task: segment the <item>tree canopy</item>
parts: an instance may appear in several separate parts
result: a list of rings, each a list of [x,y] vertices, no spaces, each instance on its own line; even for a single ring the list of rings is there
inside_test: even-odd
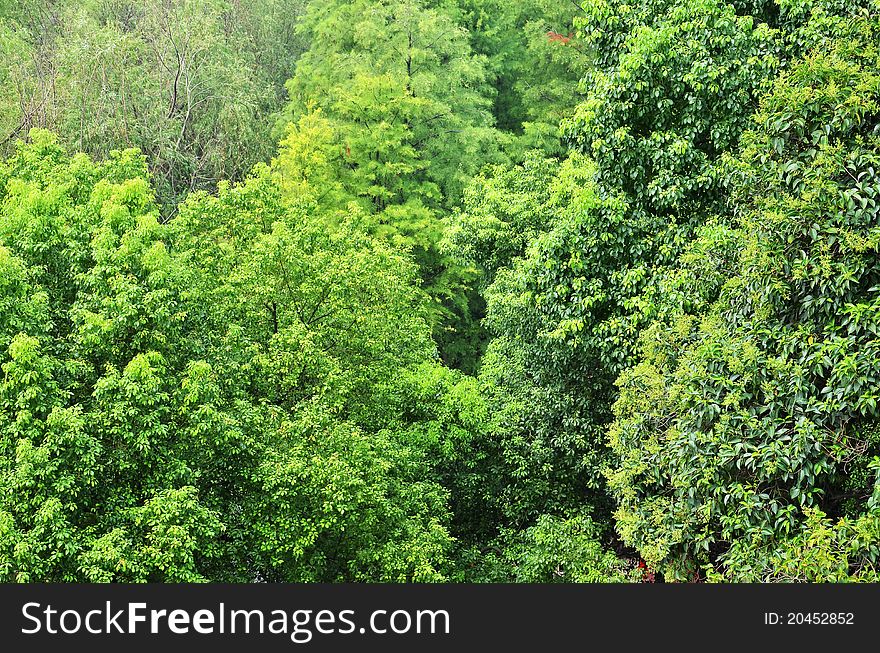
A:
[[[880,542],[880,6],[877,0],[525,0],[377,0],[0,2],[0,552],[0,582],[433,582],[876,581]]]

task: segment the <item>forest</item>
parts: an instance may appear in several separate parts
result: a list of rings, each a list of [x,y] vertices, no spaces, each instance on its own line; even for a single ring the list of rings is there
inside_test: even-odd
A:
[[[0,582],[451,582],[455,583],[880,582],[880,0],[0,0]]]

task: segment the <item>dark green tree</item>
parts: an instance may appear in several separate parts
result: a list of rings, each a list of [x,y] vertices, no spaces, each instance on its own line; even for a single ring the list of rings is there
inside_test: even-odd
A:
[[[869,3],[812,7],[809,21],[788,39],[806,49],[776,80],[755,114],[753,128],[743,137],[741,154],[728,168],[735,219],[706,228],[682,259],[680,278],[661,296],[673,317],[643,332],[641,363],[623,375],[611,441],[620,461],[608,477],[618,504],[617,529],[652,565],[677,578],[708,570],[712,578],[734,580],[876,580],[878,518],[877,339],[877,213],[880,200],[880,149],[877,4]],[[806,6],[791,2],[795,15]]]

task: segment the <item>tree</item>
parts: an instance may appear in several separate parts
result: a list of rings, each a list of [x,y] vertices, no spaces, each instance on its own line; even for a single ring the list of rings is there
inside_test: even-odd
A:
[[[592,64],[592,53],[577,34],[577,18],[582,12],[576,3],[567,3],[550,0],[527,0],[523,2],[511,3],[500,0],[451,0],[442,4],[458,15],[458,22],[469,30],[474,51],[486,57],[496,91],[493,111],[498,126],[506,134],[505,151],[518,162],[530,149],[538,149],[552,155],[563,155],[565,151],[558,128],[561,120],[568,117],[585,95],[579,83]]]
[[[433,209],[454,204],[466,180],[495,155],[496,149],[484,59],[471,53],[466,32],[442,9],[427,6],[419,0],[396,0],[345,2],[322,0],[311,4],[300,28],[311,40],[311,46],[298,62],[296,73],[287,85],[291,100],[283,115],[283,121],[295,121],[313,107],[319,107],[339,132],[355,194],[370,200],[378,213],[388,206],[417,201]]]
[[[223,526],[198,487],[193,455],[218,434],[211,429],[187,430],[182,419],[178,387],[187,387],[192,370],[183,365],[177,345],[187,322],[173,300],[181,282],[180,271],[156,236],[160,229],[143,159],[130,151],[113,153],[106,162],[96,165],[82,155],[69,158],[49,133],[33,131],[30,145],[19,145],[15,156],[0,169],[3,211],[0,215],[0,234],[6,267],[4,288],[12,300],[25,283],[32,298],[14,313],[3,334],[0,427],[3,456],[0,555],[0,569],[5,580],[204,580],[203,567],[220,554],[217,539]]]
[[[641,362],[620,378],[621,394],[610,438],[619,460],[608,479],[618,502],[617,527],[624,540],[637,548],[648,562],[670,576],[683,577],[707,568],[713,578],[739,580],[872,578],[876,557],[877,404],[876,383],[877,198],[878,194],[877,25],[868,3],[844,8],[818,6],[792,39],[807,49],[777,77],[742,141],[742,153],[729,167],[735,219],[706,230],[683,259],[681,283],[664,296],[673,317],[644,332]],[[797,560],[807,545],[816,547],[807,560]]]
[[[287,178],[309,177],[301,166],[309,164],[301,155],[311,150],[322,152],[325,182],[330,181],[327,201],[359,203],[370,220],[363,223],[372,234],[393,240],[401,237],[418,263],[424,287],[432,298],[431,323],[444,362],[473,372],[485,336],[479,327],[482,305],[474,289],[475,271],[457,265],[437,249],[443,230],[441,218],[457,201],[468,178],[487,162],[500,160],[497,131],[493,128],[485,61],[471,52],[467,34],[445,9],[414,0],[341,2],[325,0],[312,3],[300,27],[311,43],[288,84],[290,101],[279,119],[287,134],[276,164]],[[304,131],[320,123],[320,132]]]
[[[261,0],[251,3],[178,1],[172,2],[120,3],[90,2],[25,3],[0,14],[0,43],[5,51],[1,75],[10,91],[3,113],[2,147],[8,148],[16,137],[25,137],[32,126],[56,130],[66,144],[95,157],[107,157],[112,149],[139,147],[147,157],[164,215],[173,213],[176,203],[193,189],[213,188],[220,179],[241,179],[256,162],[267,160],[273,151],[270,115],[281,106],[283,84],[301,47],[290,23],[297,17],[297,6],[280,8],[278,0]]]
[[[0,319],[0,452],[0,579],[73,581],[442,580],[449,550],[447,491],[434,479],[424,447],[399,439],[388,414],[404,371],[432,360],[433,351],[412,263],[385,244],[344,226],[332,234],[285,204],[268,169],[238,187],[222,183],[217,196],[195,193],[171,225],[161,225],[143,156],[130,149],[97,164],[80,154],[69,157],[52,134],[35,130],[0,169],[0,303],[9,308]]]
[[[497,165],[476,176],[465,190],[461,209],[448,218],[441,248],[464,265],[477,266],[481,274],[481,283],[485,287],[491,284],[497,272],[512,265],[515,258],[524,256],[527,246],[552,223],[555,214],[569,197],[557,197],[554,193],[558,186],[553,184],[559,172],[560,162],[534,149],[528,153],[520,165]]]
[[[499,475],[502,487],[503,525],[520,531],[533,526],[543,514],[564,517],[587,514],[601,527],[609,525],[612,506],[602,473],[609,460],[604,431],[613,418],[610,408],[616,397],[615,378],[633,362],[637,335],[660,310],[653,297],[674,272],[677,259],[698,226],[725,206],[721,154],[735,146],[755,100],[775,65],[775,35],[768,27],[715,2],[696,0],[669,6],[652,16],[656,2],[635,8],[622,4],[591,5],[579,19],[579,40],[592,42],[600,65],[584,71],[587,96],[562,127],[573,149],[564,163],[555,167],[531,158],[524,165],[478,180],[461,215],[454,219],[450,238],[489,273],[487,325],[493,336],[481,368],[492,428],[499,438]],[[630,25],[633,12],[646,18]]]

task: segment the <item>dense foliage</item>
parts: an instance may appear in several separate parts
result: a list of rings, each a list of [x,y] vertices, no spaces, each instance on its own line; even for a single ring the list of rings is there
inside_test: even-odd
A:
[[[876,581],[880,550],[880,7],[878,0],[525,0],[383,0],[67,2],[0,2],[0,137],[5,158],[0,169],[0,581],[463,581],[467,582]]]
[[[4,312],[3,398],[2,567],[5,577],[20,580],[252,580],[438,579],[450,539],[444,526],[447,492],[430,477],[426,444],[402,441],[386,418],[403,369],[430,359],[432,350],[412,263],[398,253],[345,227],[330,235],[285,206],[271,183],[258,175],[241,186],[222,185],[218,196],[194,195],[170,227],[159,224],[142,157],[133,151],[114,152],[105,164],[94,164],[81,154],[69,158],[48,133],[34,132],[3,169],[3,286],[10,305]],[[377,388],[385,387],[389,399],[380,402]]]
[[[0,147],[10,150],[16,137],[25,136],[32,126],[55,130],[67,146],[104,159],[112,149],[139,148],[147,159],[164,216],[193,189],[213,188],[220,179],[242,179],[256,162],[269,159],[274,151],[270,118],[283,104],[283,87],[304,44],[295,33],[296,19],[303,9],[297,0],[252,0],[246,3],[223,0],[147,1],[65,0],[59,2],[0,0],[0,82],[5,90],[0,99]]]
[[[808,52],[790,62],[763,100],[730,173],[731,218],[706,229],[690,247],[680,285],[661,298],[672,305],[670,320],[644,333],[644,353],[639,365],[623,375],[612,442],[621,459],[611,481],[619,500],[618,530],[652,562],[679,576],[709,564],[722,576],[744,581],[778,577],[835,578],[848,572],[873,579],[878,521],[874,488],[878,469],[877,380],[878,202],[880,198],[878,24],[867,12],[835,18],[819,13],[803,28]],[[794,560],[790,548],[819,535],[824,529],[849,542],[810,562]],[[712,282],[693,292],[699,280]]]

